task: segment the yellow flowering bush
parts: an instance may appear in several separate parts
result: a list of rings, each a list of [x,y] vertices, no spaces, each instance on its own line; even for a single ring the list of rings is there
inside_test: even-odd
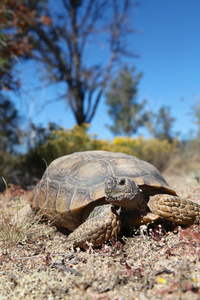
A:
[[[149,162],[156,166],[159,170],[163,170],[167,165],[170,159],[174,153],[177,147],[178,142],[179,141],[175,140],[171,143],[168,142],[170,141],[164,140],[160,140],[152,138],[148,139],[143,138],[145,137],[140,136],[136,138],[124,137],[117,137],[113,140],[112,145],[112,151],[118,151],[133,155],[139,158]]]
[[[101,150],[117,152],[122,152],[131,155],[133,155],[139,158],[147,161],[153,164],[161,170],[163,170],[167,164],[172,154],[176,147],[177,143],[176,141],[170,143],[166,140],[150,139],[145,139],[144,137],[140,136],[136,138],[126,137],[115,137],[112,141],[100,139],[99,140],[97,135],[91,135],[87,133],[88,125],[89,124],[85,124],[81,126],[75,125],[71,130],[62,128],[57,131],[52,131],[52,135],[47,141],[47,142],[38,148],[37,151],[38,156],[42,157],[46,160],[48,165],[52,160],[58,157],[79,151],[94,150]]]

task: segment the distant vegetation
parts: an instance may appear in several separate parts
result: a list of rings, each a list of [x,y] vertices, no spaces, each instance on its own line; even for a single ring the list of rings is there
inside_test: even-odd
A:
[[[35,140],[28,150],[26,154],[18,154],[7,151],[1,152],[0,159],[0,176],[4,178],[7,183],[13,182],[26,186],[31,184],[35,184],[41,177],[47,166],[55,159],[60,156],[70,154],[77,151],[101,150],[126,153],[130,155],[134,155],[153,164],[161,171],[171,168],[171,172],[191,171],[199,169],[200,163],[199,151],[200,147],[200,137],[184,143],[175,138],[173,141],[161,140],[153,138],[147,139],[141,136],[136,138],[126,137],[115,137],[113,141],[98,139],[98,135],[91,135],[87,133],[88,125],[84,124],[81,126],[76,125],[71,130],[58,127],[54,124],[50,123],[47,129],[40,130],[40,135],[35,134]],[[6,188],[3,179],[1,185],[1,189]]]

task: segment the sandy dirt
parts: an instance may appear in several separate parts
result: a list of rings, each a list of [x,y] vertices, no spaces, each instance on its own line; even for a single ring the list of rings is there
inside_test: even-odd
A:
[[[5,193],[0,195],[1,213],[0,244],[0,299],[93,299],[97,300],[154,299],[190,299],[195,300],[200,299],[200,226],[195,225],[186,228],[169,224],[151,224],[147,227],[144,226],[131,232],[130,236],[120,237],[118,241],[112,241],[96,249],[91,248],[84,251],[78,248],[74,250],[66,241],[66,236],[50,226],[33,220],[28,220],[20,227],[10,226],[11,215],[23,204],[24,193],[20,188],[12,187]],[[200,185],[194,177],[187,175],[180,177],[166,175],[167,180],[180,196],[200,203]]]

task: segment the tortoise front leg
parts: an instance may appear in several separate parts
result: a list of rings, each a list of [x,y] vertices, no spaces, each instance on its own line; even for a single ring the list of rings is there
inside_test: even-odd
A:
[[[120,218],[115,209],[113,205],[101,205],[103,206],[96,207],[89,216],[86,221],[77,228],[68,236],[67,241],[71,242],[77,246],[83,246],[88,245],[97,246],[112,238],[116,238],[120,231],[121,223]]]
[[[150,197],[150,199],[147,205],[150,209],[151,212],[160,216],[160,217],[178,224],[183,225],[199,224],[200,222],[200,205],[189,200],[181,199],[180,197],[166,194],[157,194],[157,195]]]

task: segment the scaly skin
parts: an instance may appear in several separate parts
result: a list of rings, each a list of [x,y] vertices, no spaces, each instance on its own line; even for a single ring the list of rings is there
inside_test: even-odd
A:
[[[117,213],[113,205],[105,205],[100,214],[94,216],[88,219],[76,229],[68,236],[67,241],[72,243],[76,246],[84,247],[89,245],[96,246],[103,243],[108,240],[112,238],[116,238],[120,232],[121,224],[120,218]]]
[[[170,195],[164,194],[157,194],[157,195],[150,197],[150,199],[147,205],[150,209],[150,211],[165,219],[181,225],[186,225],[199,224],[200,222],[200,205],[196,203],[189,200],[183,199],[177,196]]]

